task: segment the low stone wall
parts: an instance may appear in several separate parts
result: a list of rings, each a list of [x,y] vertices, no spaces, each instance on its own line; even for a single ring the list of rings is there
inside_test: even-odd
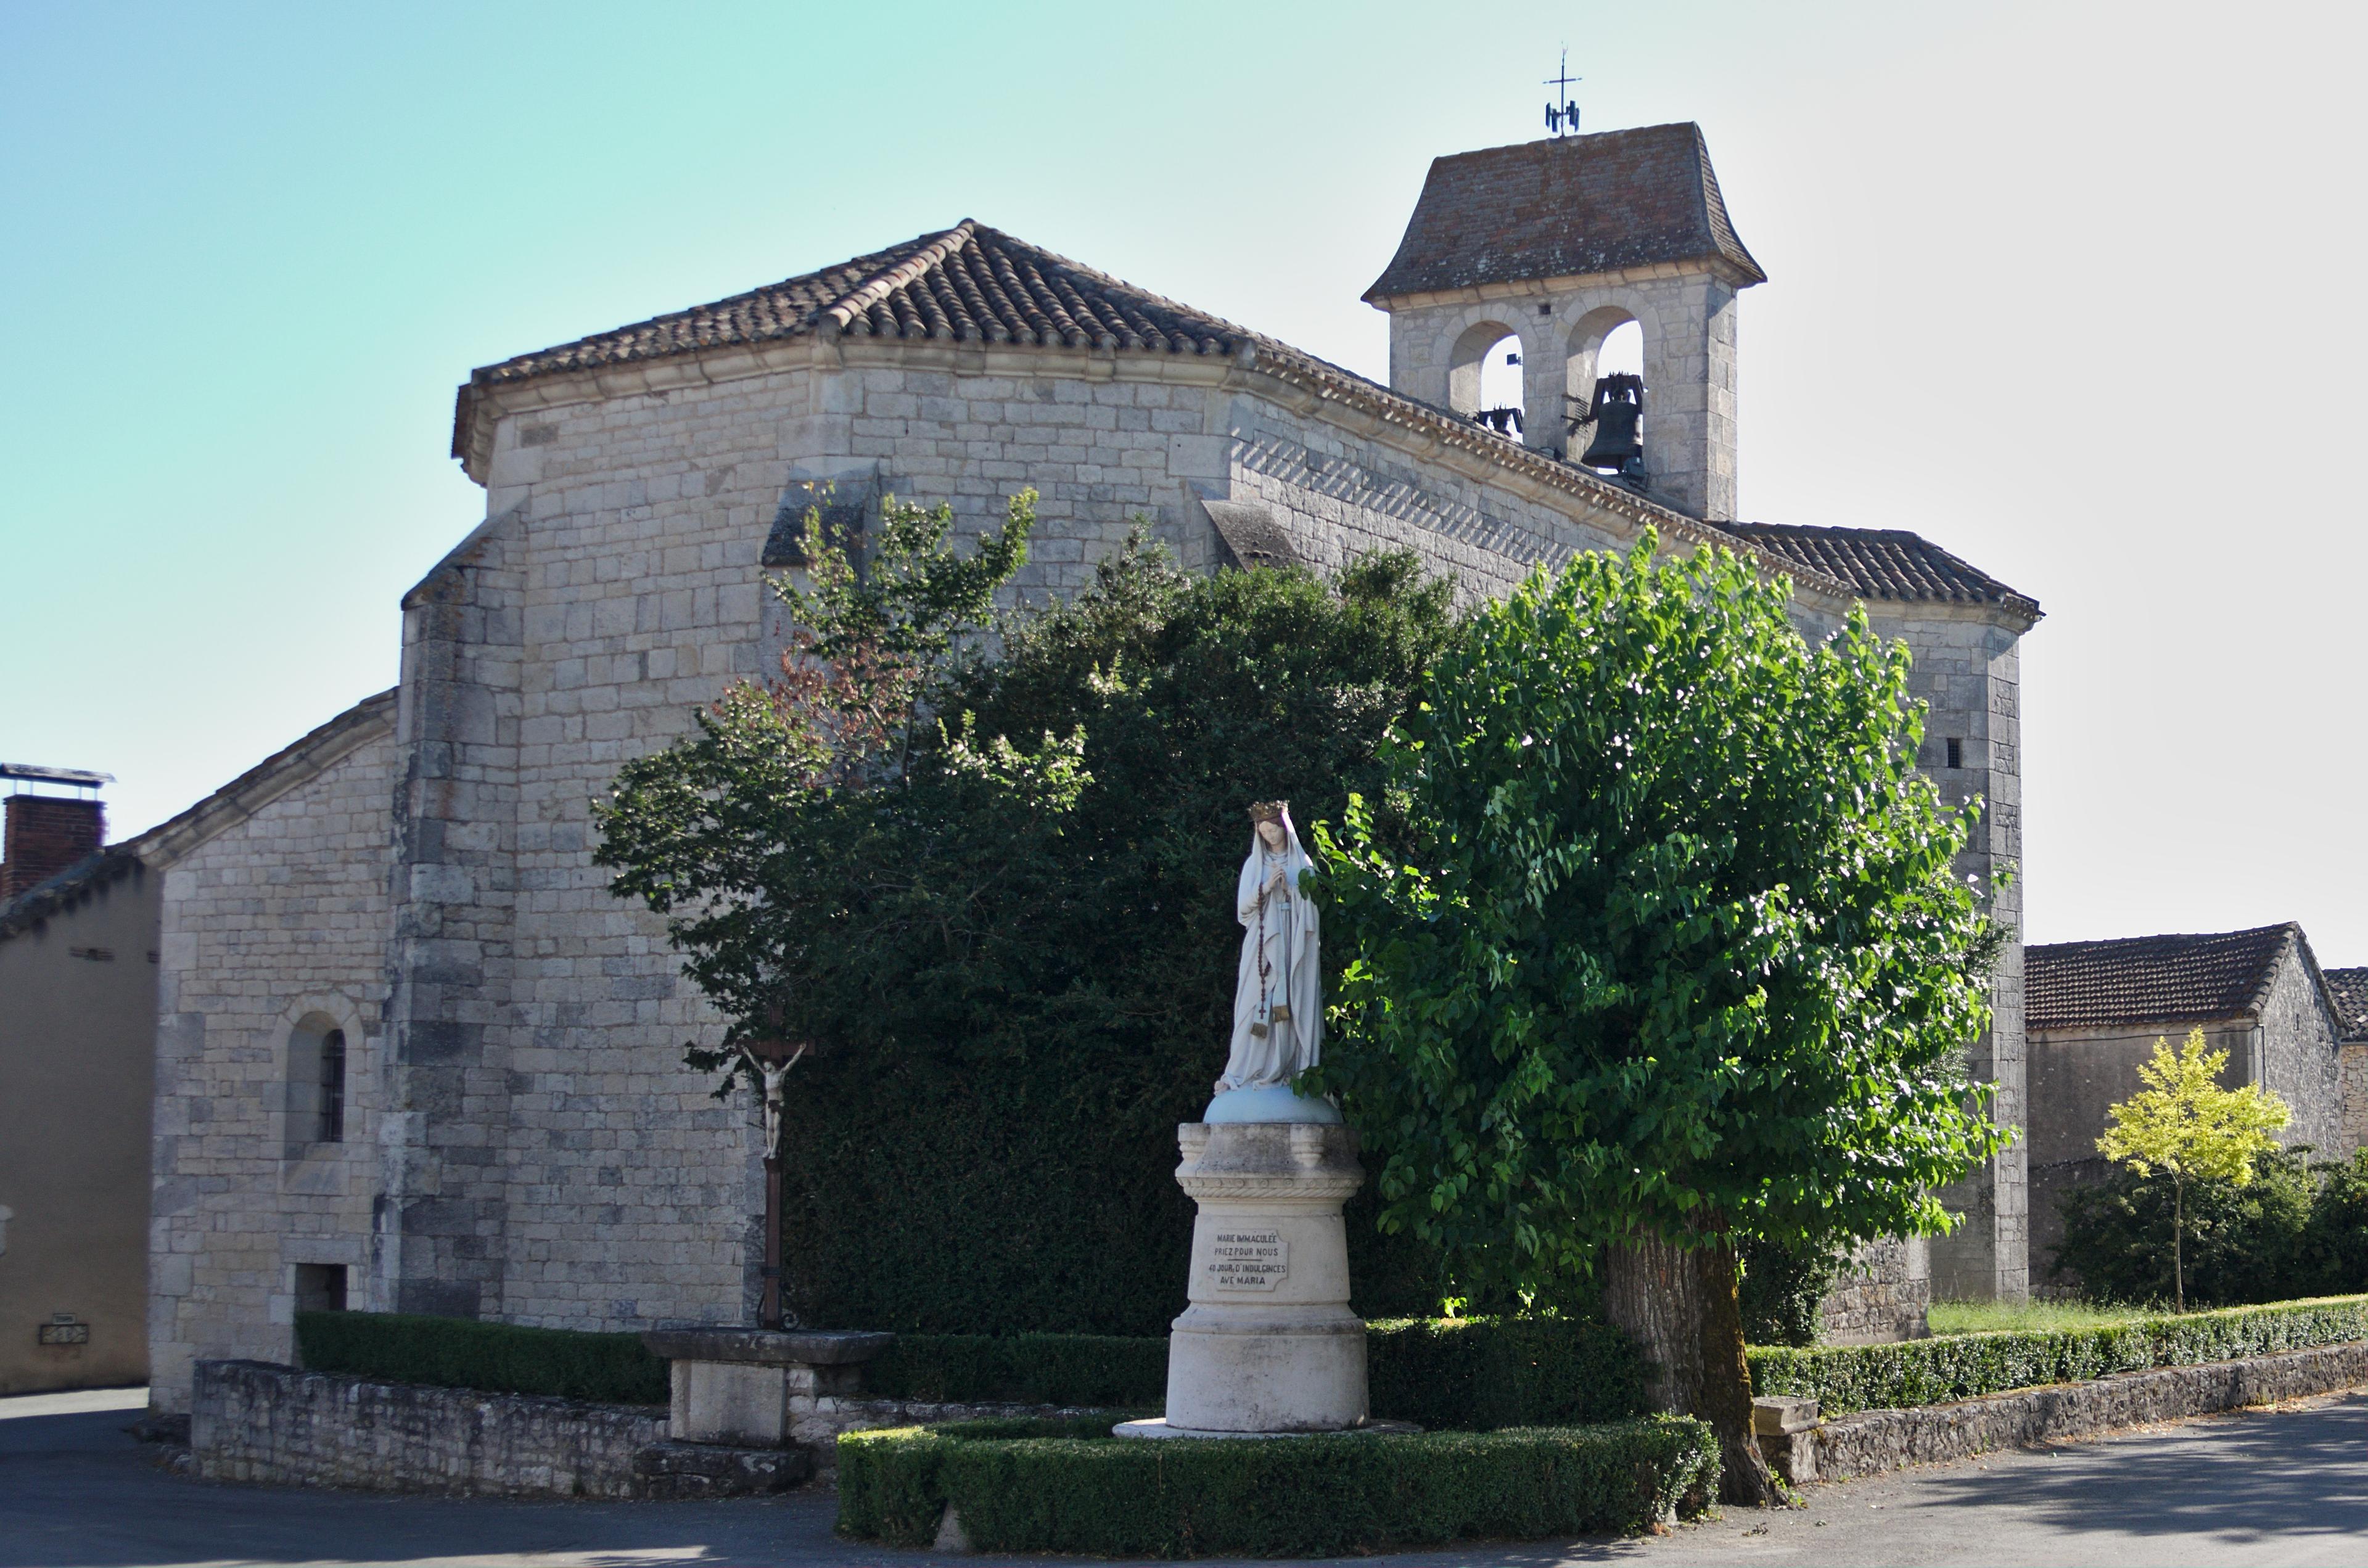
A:
[[[201,1479],[492,1495],[660,1498],[731,1495],[780,1490],[810,1477],[814,1457],[804,1449],[755,1450],[668,1441],[668,1421],[659,1410],[542,1397],[381,1382],[249,1361],[204,1361],[195,1369],[190,1430],[192,1467]]]
[[[2126,1427],[2368,1385],[2368,1344],[2354,1343],[2198,1366],[2155,1369],[2082,1382],[2021,1391],[1949,1404],[1867,1412],[1836,1419],[1792,1439],[1814,1445],[1816,1479],[1834,1482],[1915,1465],[1949,1461],[2025,1444],[2092,1437]]]
[[[1930,1336],[1928,1314],[1931,1298],[1929,1240],[1884,1238],[1861,1244],[1820,1305],[1823,1340],[1836,1346],[1888,1343]]]

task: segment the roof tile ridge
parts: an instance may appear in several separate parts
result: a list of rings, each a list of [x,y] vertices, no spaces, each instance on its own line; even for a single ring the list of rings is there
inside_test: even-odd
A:
[[[835,301],[816,311],[812,319],[818,324],[826,318],[843,334],[873,305],[916,280],[971,243],[981,226],[967,217],[950,229],[923,236],[919,245],[903,259],[873,274]]]
[[[1207,311],[1158,293],[1010,233],[980,223],[976,231],[981,241],[993,240],[1051,263],[1076,275],[1114,288],[1188,319],[1208,323],[1247,341],[1314,358],[1276,339]]]
[[[1735,520],[1719,526],[1741,528],[1762,529],[1816,537],[1848,536],[1857,538],[1898,539],[1912,540],[1930,544],[1930,540],[1913,529],[1892,528],[1870,528],[1852,525]]]
[[[331,761],[339,760],[375,737],[366,733],[382,722],[388,734],[393,734],[402,687],[398,685],[365,697],[275,752],[174,816],[116,846],[145,862],[150,854],[162,851],[168,862],[285,793],[287,786],[245,803],[254,791],[267,788],[304,761],[350,739],[354,743]],[[237,812],[234,818],[210,831],[205,823],[210,813],[222,808]]]
[[[2025,949],[2026,954],[2077,948],[2099,948],[2168,941],[2203,942],[2259,936],[2299,928],[2296,922],[2288,921],[2227,931],[2196,932],[2167,932],[2128,937],[2078,938],[2044,944],[2028,944]]]
[[[2305,933],[2298,922],[2287,922],[2293,949],[2298,952],[2327,1020],[2332,1027],[2336,1040],[2342,1041],[2349,1038],[2346,1016]],[[2271,978],[2264,978],[2254,1000],[2265,1004]],[[2269,973],[2274,977],[2274,968]]]

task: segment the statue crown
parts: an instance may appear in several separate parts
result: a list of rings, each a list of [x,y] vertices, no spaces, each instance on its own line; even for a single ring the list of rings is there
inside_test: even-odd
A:
[[[1254,823],[1280,820],[1287,812],[1289,804],[1287,800],[1253,802],[1247,809],[1247,813]]]

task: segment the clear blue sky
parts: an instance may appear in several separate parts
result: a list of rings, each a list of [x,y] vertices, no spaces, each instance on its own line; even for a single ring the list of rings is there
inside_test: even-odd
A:
[[[1772,278],[1744,298],[1742,510],[1756,519],[1914,528],[2041,599],[2050,613],[2025,648],[2029,934],[2037,940],[2303,920],[2326,963],[2368,963],[2368,636],[2360,451],[2358,12],[2331,6],[1765,4],[1003,6],[8,5],[0,8],[0,310],[10,373],[0,379],[0,758],[108,769],[120,835],[165,817],[395,676],[399,596],[481,516],[482,495],[446,457],[453,389],[472,366],[835,261],[968,215],[1381,377],[1384,323],[1356,299],[1389,256],[1432,155],[1533,137],[1558,47],[1569,43],[1588,130],[1688,119],[1702,123],[1740,231]]]

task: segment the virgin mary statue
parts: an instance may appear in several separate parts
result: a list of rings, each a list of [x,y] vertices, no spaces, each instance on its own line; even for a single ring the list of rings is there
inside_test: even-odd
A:
[[[1237,881],[1236,915],[1244,929],[1237,976],[1230,1053],[1216,1093],[1287,1086],[1301,1071],[1319,1062],[1323,1026],[1318,910],[1301,890],[1300,876],[1312,868],[1282,800],[1252,805],[1253,840]]]

